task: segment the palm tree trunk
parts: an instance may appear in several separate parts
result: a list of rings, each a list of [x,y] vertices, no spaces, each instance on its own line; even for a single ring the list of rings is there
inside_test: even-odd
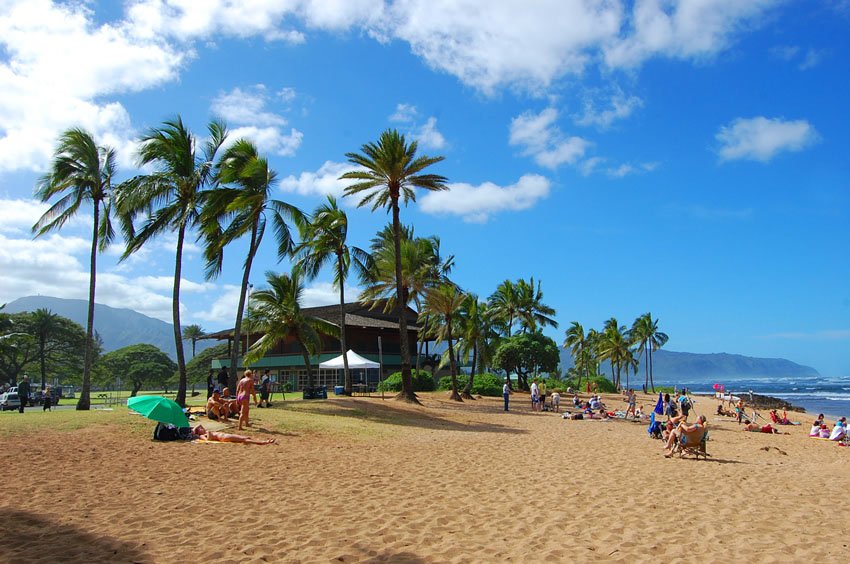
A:
[[[302,351],[302,355],[304,360],[305,366],[307,373],[307,386],[312,389],[314,386],[314,382],[312,369],[310,361],[310,356],[305,345],[301,342]]]
[[[45,335],[40,335],[39,346],[40,367],[41,377],[41,387],[42,393],[45,389],[46,363],[45,352]]]
[[[175,272],[173,286],[173,300],[172,304],[173,324],[173,328],[175,339],[177,361],[179,377],[177,395],[175,400],[181,407],[185,407],[186,401],[187,379],[179,310],[180,303],[179,299],[180,291],[180,284],[182,272],[182,255],[185,233],[185,227],[181,226],[178,230],[177,246],[175,264]]]
[[[241,347],[241,329],[243,318],[251,268],[256,250],[257,245],[256,241],[258,225],[258,219],[255,218],[252,228],[248,254],[245,264],[240,291],[240,295],[236,317],[233,337],[235,345],[231,350],[229,378],[228,385],[232,390],[235,390],[238,382],[238,363]]]
[[[646,393],[648,389],[649,384],[648,367],[648,350],[646,345],[647,343],[645,339],[644,344],[644,362],[645,374],[644,393]]]
[[[402,380],[402,390],[396,397],[397,399],[414,403],[419,403],[414,391],[411,375],[411,369],[409,343],[406,314],[406,302],[404,298],[401,258],[401,231],[397,194],[392,202],[393,228],[395,256],[396,298],[396,305],[398,309],[400,338],[400,349]]]
[[[76,410],[90,410],[91,369],[93,362],[93,331],[96,281],[96,264],[98,233],[98,228],[100,209],[96,202],[93,208],[93,230],[90,261],[90,272],[89,299],[87,315],[86,336],[84,355],[84,363],[81,394],[76,406]]]
[[[476,372],[477,356],[477,342],[473,344],[472,366],[471,367],[470,376],[461,395],[462,399],[467,399],[474,400],[474,398],[471,394],[471,391],[473,384],[474,377]]]
[[[652,346],[650,343],[649,352],[649,371],[650,385],[653,393],[655,393],[652,365]]]
[[[456,401],[463,401],[458,391],[457,380],[457,365],[454,353],[453,340],[451,326],[452,321],[450,316],[446,318],[447,326],[447,333],[448,351],[450,359],[450,370],[452,389],[450,399]]]
[[[340,319],[339,327],[340,331],[340,345],[342,350],[344,374],[344,395],[348,396],[352,396],[352,381],[347,356],[346,334],[345,311],[344,276],[342,254],[337,252],[337,258],[338,274],[340,286],[340,309],[339,313]]]

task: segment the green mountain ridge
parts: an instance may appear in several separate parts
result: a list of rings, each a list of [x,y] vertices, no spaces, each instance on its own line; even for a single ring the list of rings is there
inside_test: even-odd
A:
[[[653,353],[653,372],[655,381],[673,381],[677,379],[763,377],[789,377],[820,376],[819,372],[814,368],[802,365],[786,359],[778,358],[760,358],[728,353],[696,353],[673,351],[661,349]],[[572,360],[568,350],[561,350],[561,367],[572,367]],[[605,362],[602,371],[606,374],[610,373],[610,366]],[[644,368],[642,358],[639,379],[642,379]]]
[[[108,352],[135,344],[148,344],[156,346],[170,357],[176,360],[176,352],[172,324],[156,319],[126,308],[117,308],[95,303],[95,330],[103,340],[104,352]],[[4,311],[8,313],[17,313],[44,308],[69,319],[85,327],[87,318],[87,300],[67,299],[44,296],[27,296],[15,300],[7,304]],[[216,343],[216,341],[197,341],[196,354]],[[187,362],[191,357],[191,342],[183,342]]]

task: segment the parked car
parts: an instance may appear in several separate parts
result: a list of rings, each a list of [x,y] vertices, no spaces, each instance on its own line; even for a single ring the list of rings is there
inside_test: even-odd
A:
[[[0,395],[0,411],[12,410],[16,410],[20,408],[20,400],[17,393],[9,391]]]

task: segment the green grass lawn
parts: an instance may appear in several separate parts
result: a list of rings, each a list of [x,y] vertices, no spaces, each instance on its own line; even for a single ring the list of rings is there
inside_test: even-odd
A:
[[[393,434],[397,431],[401,422],[367,413],[360,409],[332,401],[304,401],[300,392],[286,394],[286,401],[282,400],[279,393],[272,397],[273,408],[261,410],[252,404],[251,411],[254,432],[263,433],[344,435],[355,439]],[[69,409],[46,412],[39,409],[32,409],[22,414],[15,411],[0,413],[0,437],[24,434],[37,434],[48,430],[66,432],[98,425],[113,426],[115,430],[141,436],[151,434],[155,424],[120,405],[103,408],[103,399],[98,397],[99,391],[92,394],[92,411],[78,411]],[[205,395],[190,398],[188,405],[197,411],[205,404]],[[129,391],[109,392],[122,399],[129,396]],[[60,403],[64,405],[76,405],[76,399],[67,399]]]

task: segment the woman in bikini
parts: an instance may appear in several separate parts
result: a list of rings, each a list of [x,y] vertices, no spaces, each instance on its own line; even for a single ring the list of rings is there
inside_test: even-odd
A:
[[[246,370],[242,379],[238,382],[237,389],[237,404],[240,408],[240,412],[238,430],[243,430],[243,426],[249,426],[249,414],[250,396],[253,396],[254,403],[258,405],[257,395],[254,387],[253,372],[250,370]]]

